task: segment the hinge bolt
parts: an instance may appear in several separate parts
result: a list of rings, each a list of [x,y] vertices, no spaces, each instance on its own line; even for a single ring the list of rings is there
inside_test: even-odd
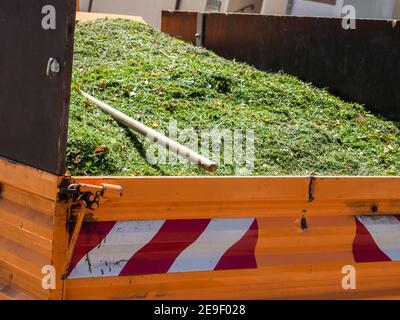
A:
[[[50,58],[47,65],[46,74],[48,76],[50,76],[50,74],[58,74],[60,71],[61,67],[58,61],[54,58]]]
[[[93,210],[97,210],[99,207],[99,203],[95,202],[94,202],[90,204],[90,209]]]

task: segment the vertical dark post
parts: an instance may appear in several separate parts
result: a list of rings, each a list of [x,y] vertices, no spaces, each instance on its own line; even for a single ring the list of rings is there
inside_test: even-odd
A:
[[[294,3],[295,0],[288,0],[287,8],[286,9],[286,13],[284,14],[288,15],[291,15],[293,11]]]
[[[65,170],[68,116],[73,50],[73,41],[75,21],[76,0],[13,0],[11,1],[0,1],[0,156],[58,175],[63,175]]]
[[[204,43],[204,28],[205,18],[205,14],[201,13],[197,13],[197,21],[195,39],[196,37],[196,46],[201,47],[203,47]]]

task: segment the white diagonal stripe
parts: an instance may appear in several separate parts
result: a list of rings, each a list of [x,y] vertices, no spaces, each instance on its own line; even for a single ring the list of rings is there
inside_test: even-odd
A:
[[[103,240],[100,245],[93,249],[86,255],[82,258],[69,275],[69,279],[80,278],[88,278],[106,276],[118,276],[131,257],[153,239],[166,220],[159,221],[139,221],[117,222],[106,237]]]
[[[214,270],[223,255],[229,249],[244,236],[251,226],[255,219],[251,218],[252,219],[212,219],[207,227],[200,237],[180,254],[171,267],[168,272],[182,272],[205,271]]]
[[[366,228],[370,234],[381,251],[387,255],[392,261],[400,261],[400,221],[393,216],[358,216],[357,218]]]

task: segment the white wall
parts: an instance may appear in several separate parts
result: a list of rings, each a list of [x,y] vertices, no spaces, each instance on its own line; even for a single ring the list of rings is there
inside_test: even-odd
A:
[[[395,4],[395,0],[345,0],[345,5],[353,5],[356,9],[357,17],[362,18],[387,19],[391,19],[393,17]]]
[[[194,11],[198,12],[205,11],[207,3],[207,0],[181,0],[180,10],[185,11]],[[221,12],[226,12],[229,4],[229,0],[220,0],[221,2]]]
[[[92,12],[97,12],[115,14],[119,14],[134,15],[143,17],[146,22],[159,29],[161,25],[161,10],[171,10],[175,8],[176,0],[93,0]],[[87,11],[89,0],[80,0],[81,11]]]
[[[260,13],[262,8],[263,0],[230,0],[229,3],[228,8],[228,12],[236,12],[241,9],[249,5],[254,5],[254,9],[248,9],[243,12],[248,13]]]
[[[337,0],[336,5],[332,5],[304,0],[293,0],[292,15],[305,16],[317,16],[340,17],[342,13],[341,12],[344,5],[353,5],[356,9],[357,17],[362,18],[387,19],[396,18],[400,18],[400,0]],[[264,0],[264,4],[261,12],[264,14],[285,14],[288,6],[288,0]]]
[[[204,11],[206,7],[207,0],[195,0],[197,1],[189,0],[181,0],[180,10],[187,11]]]
[[[317,16],[336,17],[340,17],[343,6],[344,0],[337,0],[336,5],[332,5],[302,0],[295,0],[291,14],[299,16]]]
[[[261,13],[266,15],[271,14],[285,15],[286,11],[288,4],[288,0],[264,0],[263,7],[262,5]]]
[[[396,0],[396,2],[394,10],[393,18],[396,19],[400,19],[400,0]]]
[[[250,4],[256,5],[254,11],[248,10],[245,12],[255,12],[260,13],[263,0],[221,0],[221,12],[234,12],[246,6]],[[180,10],[187,11],[204,11],[206,7],[207,0],[181,0]]]
[[[161,10],[171,10],[175,9],[176,0],[93,0],[92,12],[108,13],[113,14],[118,14],[135,15],[143,17],[146,22],[159,29],[161,25]],[[255,12],[259,13],[261,8],[262,0],[221,0],[221,12],[235,11],[248,4],[255,4],[256,7],[254,11]],[[187,11],[204,11],[206,8],[207,0],[181,0],[180,10]],[[87,11],[89,6],[89,0],[80,0],[80,11]],[[286,0],[278,0],[281,1],[288,1]]]

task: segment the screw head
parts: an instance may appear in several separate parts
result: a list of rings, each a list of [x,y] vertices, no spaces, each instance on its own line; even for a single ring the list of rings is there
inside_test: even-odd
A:
[[[95,202],[93,202],[90,207],[91,210],[97,210],[99,207],[99,203]]]
[[[88,198],[87,198],[89,202],[91,202],[95,201],[95,196],[92,194],[88,195]]]

